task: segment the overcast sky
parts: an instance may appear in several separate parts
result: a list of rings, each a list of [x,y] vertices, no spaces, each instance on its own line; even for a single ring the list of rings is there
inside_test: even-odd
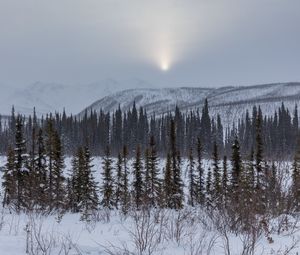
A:
[[[37,81],[73,84],[86,84],[107,79],[126,80],[136,79],[143,80],[158,87],[183,86],[207,86],[240,85],[290,81],[300,81],[300,0],[292,0],[162,0],[10,0],[0,0],[0,84],[23,86]]]

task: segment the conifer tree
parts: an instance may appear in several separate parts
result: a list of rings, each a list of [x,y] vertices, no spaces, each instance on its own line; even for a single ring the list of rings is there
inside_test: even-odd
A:
[[[268,193],[268,197],[267,201],[269,201],[269,205],[270,209],[271,210],[273,215],[278,214],[284,213],[284,207],[285,202],[282,195],[280,182],[278,181],[277,172],[277,168],[274,162],[272,162],[272,164],[269,178]]]
[[[134,202],[137,209],[140,209],[141,206],[143,201],[143,193],[144,189],[143,184],[143,168],[141,158],[141,150],[139,145],[138,144],[136,151],[136,155],[133,164],[133,192],[132,190],[133,194]]]
[[[266,205],[264,204],[266,197],[266,178],[265,171],[263,171],[263,146],[262,127],[263,119],[261,109],[259,106],[257,117],[256,120],[256,129],[255,131],[256,135],[255,139],[256,145],[255,159],[256,173],[256,186],[257,212],[261,214],[265,213]]]
[[[101,188],[102,198],[101,204],[104,208],[111,209],[113,208],[114,204],[114,200],[113,196],[114,192],[113,174],[113,170],[112,165],[113,164],[112,160],[110,156],[110,149],[111,148],[107,147],[105,152],[105,156],[102,163],[103,167],[102,177],[103,183]]]
[[[26,153],[26,142],[24,138],[23,129],[23,121],[22,117],[18,114],[16,122],[15,137],[15,167],[16,177],[17,183],[16,181],[17,197],[16,208],[17,212],[20,212],[21,208],[26,209],[27,207],[26,201],[24,195],[28,186],[26,185],[26,181],[28,181],[28,170],[26,166],[27,164],[27,160],[28,156]]]
[[[299,210],[300,208],[300,139],[298,139],[297,147],[294,158],[293,162],[292,173],[292,195],[293,207],[297,210]]]
[[[43,133],[42,129],[39,129],[37,141],[37,153],[35,161],[36,161],[36,166],[35,164],[36,172],[36,176],[38,185],[37,188],[37,195],[38,203],[39,205],[42,210],[46,209],[48,200],[47,195],[48,197],[48,177],[47,168],[46,155],[44,142]]]
[[[92,169],[93,168],[91,155],[89,149],[86,145],[83,150],[83,155],[84,161],[83,169],[84,169],[83,173],[82,188],[83,188],[82,193],[81,211],[81,220],[88,221],[90,221],[93,214],[98,208],[99,200],[97,193],[97,184],[95,181]]]
[[[292,121],[293,130],[293,134],[296,138],[298,134],[299,122],[298,111],[298,107],[296,103],[294,110],[293,123]]]
[[[171,165],[171,157],[169,153],[167,155],[165,168],[164,175],[164,183],[163,187],[164,191],[164,203],[168,208],[172,208],[171,200],[170,199],[172,195],[173,189],[172,191],[173,180]]]
[[[144,169],[145,174],[144,181],[144,198],[145,202],[148,206],[152,206],[151,197],[151,185],[150,174],[151,170],[150,155],[150,151],[148,147],[145,149],[144,160]]]
[[[55,209],[63,209],[65,205],[64,203],[65,201],[65,182],[64,184],[65,179],[63,174],[64,166],[64,161],[63,150],[61,142],[59,135],[57,131],[54,132],[53,147],[54,151],[53,152],[53,174],[52,178],[53,182],[53,205]]]
[[[228,192],[229,192],[228,189],[228,181],[229,183],[228,176],[228,168],[227,161],[227,157],[226,154],[223,158],[223,167],[222,184],[222,195],[223,199],[222,199],[225,206],[225,207],[227,206]]]
[[[121,153],[118,153],[118,158],[116,164],[116,184],[114,188],[115,192],[114,198],[115,200],[115,205],[118,210],[119,207],[121,202],[122,196],[121,192],[122,190],[122,182],[123,178],[122,165],[122,159],[123,161]]]
[[[256,210],[257,205],[261,203],[260,202],[257,198],[259,197],[255,194],[255,187],[254,183],[255,179],[254,177],[253,156],[253,150],[250,154],[249,162],[243,166],[243,170],[240,175],[239,178],[239,187],[238,204],[235,206],[239,206],[236,210],[239,214],[242,219],[242,223],[243,223],[245,228],[248,229],[250,228],[255,216]]]
[[[27,206],[30,211],[32,211],[34,207],[36,208],[37,206],[39,181],[38,175],[36,171],[36,127],[34,124],[32,127],[30,123],[31,135],[31,141],[29,153],[26,164],[26,168],[28,169],[28,174],[26,184],[27,187],[24,194],[24,197],[27,202]],[[29,122],[32,123],[31,118],[29,118]]]
[[[257,182],[258,188],[260,185],[262,171],[263,155],[263,149],[262,130],[262,113],[260,108],[259,106],[258,114],[256,120],[256,151],[255,156],[256,164],[257,178]]]
[[[172,178],[173,176],[172,189],[172,195],[170,199],[171,199],[172,208],[177,209],[181,209],[183,206],[183,185],[181,177],[181,165],[180,154],[176,146],[176,129],[174,120],[172,118],[170,128],[170,142],[171,160]]]
[[[204,170],[202,166],[202,147],[201,140],[198,136],[197,143],[197,182],[196,180],[197,186],[197,202],[202,205],[204,204],[205,196],[204,192],[205,188],[204,174]]]
[[[130,205],[130,200],[129,185],[129,181],[128,162],[128,153],[127,146],[123,146],[123,159],[122,161],[123,165],[122,184],[120,188],[121,190],[122,197],[121,201],[122,209],[123,213],[127,213],[129,209]]]
[[[149,184],[150,182],[149,189],[149,193],[150,205],[152,206],[156,206],[160,203],[159,202],[161,191],[161,181],[159,178],[158,159],[155,142],[154,137],[155,136],[151,136],[150,138],[149,149],[149,159],[145,160],[149,162]],[[147,184],[147,179],[146,182]]]
[[[235,137],[234,142],[232,146],[232,155],[231,159],[232,165],[232,172],[231,183],[233,191],[234,192],[236,192],[239,186],[241,171],[242,173],[242,163],[240,153],[240,147],[239,142],[237,137]]]
[[[189,197],[188,202],[192,207],[193,205],[194,207],[197,194],[197,185],[195,175],[195,168],[194,170],[195,164],[193,156],[193,152],[191,148],[190,150],[189,157],[188,169],[189,177]]]
[[[249,154],[248,169],[248,173],[250,186],[254,191],[255,185],[255,178],[254,161],[254,150],[255,149],[251,148],[250,155]]]
[[[215,203],[217,204],[221,201],[219,201],[220,197],[219,198],[221,191],[221,181],[219,165],[219,158],[218,149],[216,141],[215,140],[213,147],[213,152],[212,156],[213,164],[213,188],[212,186],[213,192],[213,198]]]
[[[211,130],[211,120],[209,114],[208,104],[208,100],[206,98],[204,104],[202,111],[202,115],[201,117],[200,128],[202,137],[201,137],[203,142],[203,146],[205,153],[209,156],[211,152],[211,141],[212,135]]]
[[[83,148],[78,146],[77,150],[72,159],[72,171],[69,183],[68,201],[71,211],[75,213],[80,211],[79,210],[83,195],[83,191],[82,189],[83,185],[82,182],[84,173],[83,165],[84,167],[84,163]]]
[[[51,116],[50,117],[46,119],[46,125],[45,130],[46,134],[45,147],[46,151],[47,167],[47,171],[49,175],[49,179],[48,202],[50,211],[51,211],[53,207],[54,191],[54,183],[53,185],[54,180],[53,175],[54,175],[53,170],[53,163],[55,155],[54,156],[55,152],[54,145],[55,138],[54,122]]]
[[[74,213],[75,211],[75,200],[74,185],[74,181],[71,174],[71,176],[66,177],[66,200],[67,200],[65,205],[66,205],[65,209]]]
[[[206,204],[207,208],[210,208],[212,205],[212,181],[211,170],[209,166],[206,180]]]
[[[2,186],[4,191],[3,200],[3,204],[2,202],[3,207],[7,206],[11,204],[16,205],[17,194],[16,187],[16,182],[15,161],[15,154],[14,150],[10,147],[9,147],[7,155],[7,162],[3,170],[2,182]]]

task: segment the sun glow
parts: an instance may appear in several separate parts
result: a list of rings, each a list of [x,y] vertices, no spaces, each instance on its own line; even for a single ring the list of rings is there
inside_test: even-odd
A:
[[[161,70],[164,71],[168,71],[170,66],[169,67],[169,63],[166,61],[162,61],[161,66]]]
[[[164,46],[163,49],[160,49],[159,53],[157,55],[161,57],[158,57],[158,65],[161,70],[161,71],[165,72],[169,70],[173,59],[171,58],[172,54],[170,48],[166,42],[166,40],[161,42],[161,44]],[[162,48],[161,46],[159,47]]]

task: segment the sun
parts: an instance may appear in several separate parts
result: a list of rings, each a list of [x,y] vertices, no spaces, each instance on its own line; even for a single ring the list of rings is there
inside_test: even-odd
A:
[[[164,71],[168,71],[170,66],[169,67],[169,63],[166,61],[162,61],[161,66],[161,70]]]

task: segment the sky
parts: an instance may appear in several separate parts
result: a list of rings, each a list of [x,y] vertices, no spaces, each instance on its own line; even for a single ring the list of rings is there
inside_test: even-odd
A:
[[[21,87],[36,82],[55,82],[72,85],[87,84],[112,79],[124,82],[124,90],[132,80],[141,81],[154,87],[194,86],[217,87],[231,85],[245,85],[277,82],[300,81],[300,0],[294,0],[132,0],[0,0],[0,85]]]

